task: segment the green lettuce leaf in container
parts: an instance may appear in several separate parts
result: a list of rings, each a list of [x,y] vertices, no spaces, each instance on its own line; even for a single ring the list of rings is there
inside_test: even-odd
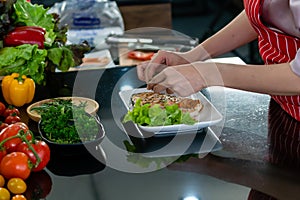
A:
[[[166,120],[167,118],[167,114],[166,110],[162,109],[159,104],[157,104],[153,105],[153,106],[149,108],[149,117],[151,122],[150,125],[155,126],[159,126],[165,124],[167,125],[168,124]]]
[[[177,104],[170,105],[166,105],[163,107],[159,104],[155,104],[151,106],[148,104],[141,105],[141,99],[138,99],[135,104],[132,110],[129,110],[125,116],[123,120],[123,124],[129,121],[133,121],[133,122],[143,126],[161,126],[168,125],[185,124],[192,125],[197,121],[191,117],[189,113],[185,113],[181,110]]]

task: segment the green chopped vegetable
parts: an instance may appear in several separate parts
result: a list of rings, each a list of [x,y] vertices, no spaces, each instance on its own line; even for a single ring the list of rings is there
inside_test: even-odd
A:
[[[123,122],[125,123],[129,121],[132,121],[140,125],[147,126],[161,126],[166,125],[185,124],[192,125],[197,122],[188,114],[190,113],[183,113],[180,109],[177,104],[170,105],[166,105],[162,108],[160,104],[155,104],[152,106],[149,105],[151,104],[147,104],[141,105],[141,99],[138,99],[135,104],[132,110],[129,110],[127,114],[125,116]]]
[[[39,113],[41,116],[41,120],[40,125],[41,129],[48,139],[56,143],[71,144],[94,140],[99,132],[99,126],[95,118],[87,114],[85,110],[86,103],[82,103],[78,105],[74,105],[70,99],[54,99],[52,101],[45,103],[38,107],[32,109]]]

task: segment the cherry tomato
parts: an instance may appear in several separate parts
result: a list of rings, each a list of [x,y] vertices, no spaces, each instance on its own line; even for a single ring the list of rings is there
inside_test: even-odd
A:
[[[12,113],[16,113],[16,115],[20,116],[20,111],[15,107],[11,105],[9,105],[4,111],[2,115],[6,118],[8,116],[14,114]]]
[[[29,160],[28,156],[24,153],[20,152],[13,152],[4,156],[0,163],[0,173],[7,179],[16,178],[20,178],[24,180],[28,178],[30,174],[31,170],[30,166],[29,165]]]
[[[0,115],[4,115],[3,114],[6,109],[6,107],[4,103],[0,102]]]
[[[23,195],[21,195],[17,194],[19,195],[14,195],[11,200],[27,200],[25,196]]]
[[[26,181],[27,185],[27,189],[25,193],[26,198],[29,199],[46,199],[46,196],[51,192],[52,186],[52,181],[50,175],[44,170],[41,171],[32,173]]]
[[[48,163],[50,159],[50,149],[48,145],[44,141],[38,140],[36,140],[32,143],[30,143],[31,145],[37,153],[41,160],[41,161],[37,167],[33,167],[32,170],[33,171],[40,171],[45,168]],[[16,151],[22,152],[26,154],[29,158],[33,164],[35,164],[37,160],[37,159],[33,152],[29,149],[28,145],[24,142],[22,142],[17,146]]]
[[[28,132],[29,128],[28,127],[25,123],[21,122],[16,122],[18,123],[11,124],[0,132],[0,141],[2,141],[7,138],[13,136],[15,136],[21,130],[28,134],[26,136],[27,140],[31,140],[32,139],[32,135]],[[5,142],[3,145],[8,153],[16,151],[16,149],[17,145],[21,143],[23,141],[19,138],[14,138]]]
[[[3,176],[1,174],[0,177],[0,187],[3,187],[5,184],[5,180]]]
[[[0,200],[10,200],[10,193],[6,188],[0,187]]]
[[[0,130],[1,132],[4,128],[8,127],[9,124],[8,124],[4,122],[0,121]]]
[[[27,186],[25,182],[25,181],[20,178],[12,178],[10,179],[9,179],[7,183],[7,187],[10,192],[14,194],[21,194],[25,192],[27,188]]]
[[[6,117],[4,122],[8,124],[13,124],[17,122],[21,122],[21,118],[15,113],[12,114]]]

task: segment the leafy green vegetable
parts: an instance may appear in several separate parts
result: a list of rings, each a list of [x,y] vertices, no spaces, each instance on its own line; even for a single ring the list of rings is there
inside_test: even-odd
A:
[[[162,108],[160,104],[155,104],[152,106],[148,104],[141,105],[141,99],[138,99],[135,104],[132,110],[128,111],[128,112],[125,116],[123,122],[125,123],[129,121],[132,121],[140,125],[147,126],[161,126],[165,125],[186,124],[191,125],[195,123],[196,121],[188,114],[190,113],[183,113],[180,109],[177,104],[170,105],[166,105]]]
[[[62,71],[68,71],[69,68],[75,66],[75,63],[73,57],[72,51],[66,47],[62,46],[63,47],[52,48],[48,50],[48,58],[56,67],[57,68]]]
[[[38,112],[41,116],[41,120],[40,125],[41,129],[48,139],[55,142],[60,143],[67,144],[65,143],[71,144],[78,143],[95,139],[99,131],[99,126],[95,118],[87,114],[85,111],[86,104],[82,103],[78,105],[74,105],[71,100],[61,99],[53,99],[53,101],[48,102],[38,107],[31,109]]]
[[[0,75],[5,75],[10,74],[14,72],[25,75],[30,76],[36,83],[40,84],[44,81],[44,76],[45,60],[47,55],[47,51],[43,49],[38,49],[37,45],[24,44],[16,47],[7,47],[0,49]]]
[[[0,75],[7,75],[16,72],[30,77],[38,84],[46,84],[45,77],[47,71],[53,72],[57,69],[68,72],[69,68],[77,66],[81,64],[85,53],[91,50],[91,49],[87,42],[80,44],[66,45],[67,37],[66,33],[68,29],[67,26],[59,26],[59,15],[54,13],[48,13],[48,9],[46,9],[41,5],[29,3],[24,0],[7,0],[4,5],[0,0],[0,50],[1,48],[0,57],[1,62],[0,65]],[[38,26],[43,28],[46,30],[45,39],[45,50],[38,49],[34,44],[31,48],[28,43],[28,45],[13,47],[6,47],[2,49],[3,45],[2,40],[8,32],[12,30],[16,26]]]
[[[56,35],[53,30],[54,30],[55,23],[54,19],[52,15],[47,13],[49,9],[45,9],[42,5],[28,3],[26,0],[17,0],[15,4],[13,6],[15,10],[14,15],[11,17],[14,19],[14,23],[16,24],[20,24],[28,26],[37,26],[42,27],[46,29],[46,34],[45,38],[46,40],[45,44],[49,46],[51,46],[54,41],[56,37]]]

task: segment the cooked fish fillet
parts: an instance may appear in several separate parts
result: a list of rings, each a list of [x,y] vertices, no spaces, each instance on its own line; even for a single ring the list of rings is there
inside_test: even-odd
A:
[[[198,120],[199,114],[203,107],[203,105],[199,99],[194,99],[182,97],[178,97],[173,95],[154,93],[155,92],[144,92],[140,93],[137,93],[132,95],[131,99],[133,106],[139,98],[140,100],[141,98],[141,105],[148,104],[152,105],[156,104],[160,104],[162,106],[176,104],[178,104],[179,108],[184,112],[189,112],[192,118]]]

